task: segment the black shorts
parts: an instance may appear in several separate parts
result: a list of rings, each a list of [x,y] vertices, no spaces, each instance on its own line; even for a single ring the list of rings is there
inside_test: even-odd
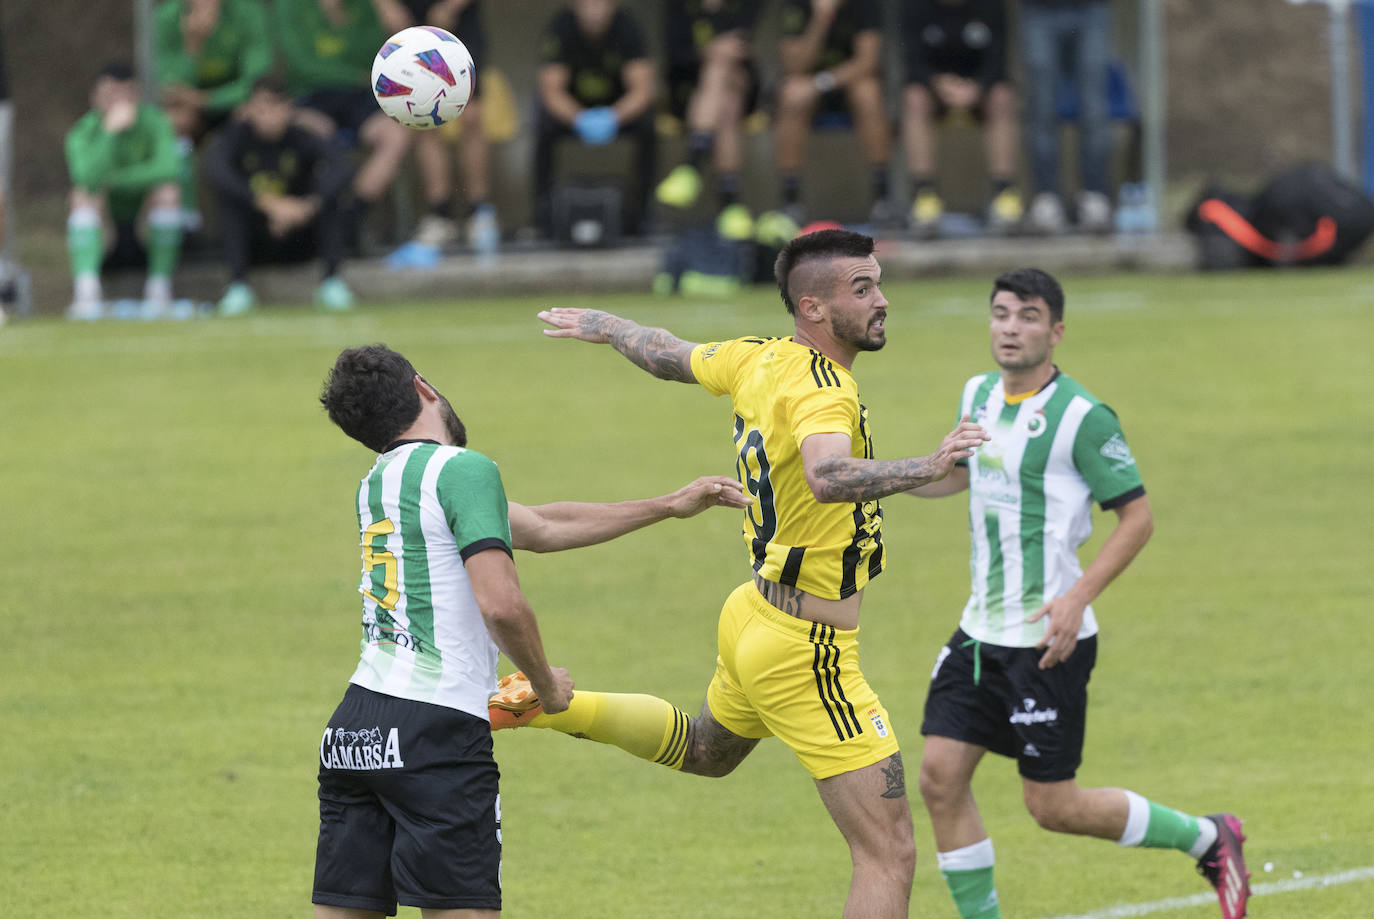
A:
[[[937,121],[944,121],[953,111],[945,103],[931,84],[921,81],[908,81],[908,85],[920,86],[929,94],[933,107],[933,119]],[[983,89],[974,105],[966,111],[980,124],[985,122],[987,118],[987,101],[989,93],[1000,83],[996,83]]]
[[[1044,650],[974,643],[964,631],[958,629],[937,658],[925,706],[921,735],[937,735],[981,746],[1001,755],[1017,759],[1020,775],[1035,782],[1055,782],[1073,778],[1081,761],[1086,721],[1087,687],[1097,654],[1096,635],[1079,641],[1070,659],[1043,671],[1037,667]]]
[[[395,914],[398,903],[425,909],[501,909],[501,848],[498,779],[488,722],[451,708],[390,697],[351,684],[321,737],[319,781],[320,823],[312,903]]]
[[[363,125],[373,116],[382,114],[370,87],[355,88],[336,88],[316,90],[305,94],[297,99],[298,105],[323,113],[331,120],[342,135],[341,141],[350,146],[356,144]]]

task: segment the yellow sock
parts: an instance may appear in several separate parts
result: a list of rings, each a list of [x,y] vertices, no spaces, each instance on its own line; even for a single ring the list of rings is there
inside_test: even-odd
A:
[[[681,769],[686,750],[689,719],[684,712],[664,700],[648,695],[588,692],[578,690],[574,694],[569,709],[552,715],[542,713],[531,719],[527,726],[551,729],[574,736],[617,746],[633,755],[677,770]]]

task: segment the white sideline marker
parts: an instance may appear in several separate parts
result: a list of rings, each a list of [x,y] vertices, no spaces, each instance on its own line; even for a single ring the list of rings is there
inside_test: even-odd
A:
[[[1049,919],[1124,919],[1214,903],[1216,899],[1215,891],[1188,896],[1164,899],[1147,903],[1128,904],[1082,914],[1054,916]],[[1374,865],[1325,875],[1290,879],[1252,884],[1252,897],[1316,888],[1323,888],[1365,881],[1374,880]]]

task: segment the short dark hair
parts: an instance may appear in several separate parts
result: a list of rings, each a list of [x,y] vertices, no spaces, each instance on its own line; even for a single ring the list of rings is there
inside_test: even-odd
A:
[[[124,82],[133,80],[135,76],[133,66],[127,60],[112,60],[103,65],[97,74],[96,79],[108,78]]]
[[[421,402],[414,385],[417,372],[405,357],[381,343],[343,350],[338,357],[326,380],[319,399],[332,421],[348,435],[379,454],[417,419],[421,410]]]
[[[251,85],[251,95],[262,92],[268,93],[284,100],[290,100],[291,97],[284,79],[277,74],[266,74],[255,79]]]
[[[796,306],[789,289],[790,277],[796,267],[805,262],[819,259],[848,257],[863,258],[870,256],[874,249],[874,240],[870,237],[846,230],[826,229],[799,236],[785,244],[775,260],[774,272],[782,300],[789,314],[795,316]]]
[[[1037,268],[1029,267],[1014,270],[1003,274],[994,280],[990,301],[999,291],[1008,291],[1024,301],[1039,297],[1045,302],[1050,312],[1051,323],[1061,322],[1063,318],[1065,301],[1063,290],[1058,281],[1047,272]]]

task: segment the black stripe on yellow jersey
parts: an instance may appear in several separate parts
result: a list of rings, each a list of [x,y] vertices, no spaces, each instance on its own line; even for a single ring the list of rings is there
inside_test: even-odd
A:
[[[854,458],[875,457],[866,409],[858,400],[857,384],[848,370],[789,338],[744,338],[696,346],[690,359],[696,380],[712,394],[732,396],[737,477],[756,501],[746,510],[742,531],[754,571],[763,577],[827,599],[843,599],[860,590],[886,566],[881,536],[882,511],[878,502],[820,503],[806,481],[800,450],[801,443],[811,434],[840,433],[848,436]]]

